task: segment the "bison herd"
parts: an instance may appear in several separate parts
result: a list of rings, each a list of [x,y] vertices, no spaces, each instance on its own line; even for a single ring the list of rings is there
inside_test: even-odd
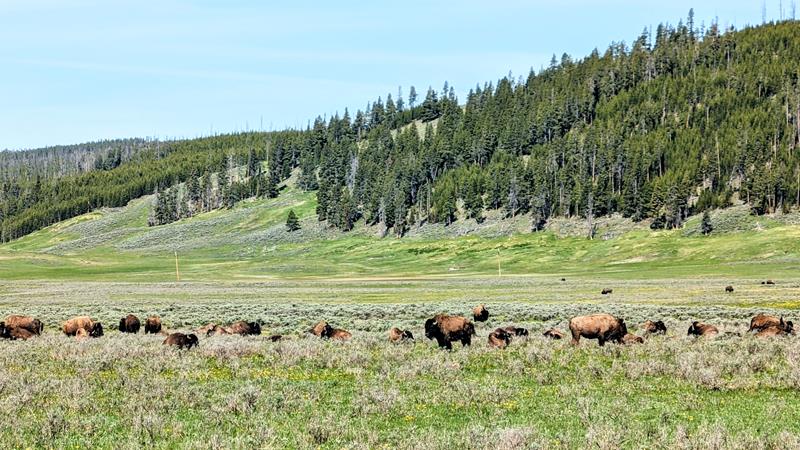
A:
[[[609,314],[603,313],[573,317],[568,325],[573,345],[577,345],[581,339],[596,339],[600,347],[609,342],[624,344],[644,343],[643,337],[630,333],[624,320]],[[186,334],[178,332],[169,333],[163,330],[161,319],[157,316],[148,316],[144,324],[144,333],[166,335],[163,344],[187,350],[199,344],[198,334],[202,336],[235,335],[245,336],[262,334],[261,324],[257,322],[236,321],[226,326],[210,323],[197,329],[195,333]],[[425,338],[436,341],[439,347],[450,350],[454,341],[468,347],[476,333],[475,325],[465,317],[445,314],[438,314],[424,323]],[[19,315],[10,315],[0,323],[0,338],[15,340],[26,340],[42,334],[44,327],[42,322],[36,318]],[[759,314],[752,318],[748,331],[758,337],[766,337],[794,335],[793,322],[780,317],[763,314]],[[61,329],[64,334],[81,339],[102,337],[104,333],[102,324],[87,316],[79,316],[63,322]],[[491,331],[488,336],[488,346],[500,349],[508,347],[514,338],[526,337],[530,334],[526,328],[508,326]],[[320,338],[338,341],[349,341],[353,335],[345,329],[335,328],[323,319],[307,331]],[[712,337],[719,334],[719,329],[713,325],[693,320],[687,332],[687,336]],[[131,313],[120,319],[118,330],[122,333],[138,333],[141,327],[140,319]],[[667,328],[662,320],[648,320],[640,326],[644,331],[644,336],[666,334]],[[411,331],[393,327],[388,332],[389,341],[395,343],[413,341],[414,337]],[[478,322],[488,321],[489,313],[484,304],[473,308],[473,319]],[[556,328],[550,328],[541,333],[544,337],[552,339],[564,339],[564,333]],[[268,339],[274,342],[284,338],[280,335],[271,335]]]

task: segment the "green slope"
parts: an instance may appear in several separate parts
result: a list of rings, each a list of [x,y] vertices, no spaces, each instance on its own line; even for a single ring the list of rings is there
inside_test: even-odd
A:
[[[427,225],[403,239],[378,237],[378,230],[360,225],[351,233],[339,233],[318,222],[315,215],[316,195],[288,186],[277,199],[244,201],[232,209],[210,212],[164,226],[148,227],[146,222],[153,198],[140,198],[121,208],[100,210],[62,222],[0,247],[0,279],[73,279],[119,281],[168,281],[176,279],[174,252],[178,253],[182,280],[212,280],[289,278],[418,277],[455,277],[498,274],[498,264],[503,275],[592,276],[638,278],[707,276],[792,277],[800,267],[800,227],[793,225],[794,215],[781,218],[751,217],[740,207],[713,214],[718,232],[708,237],[694,233],[699,224],[699,217],[691,218],[683,230],[652,232],[645,226],[634,226],[614,238],[589,240],[579,237],[560,237],[551,232],[500,235],[475,232],[460,237],[454,228],[467,225],[463,221],[446,229],[441,225]],[[290,208],[301,218],[302,230],[289,234],[283,225]],[[482,225],[487,228],[506,225],[497,221]]]

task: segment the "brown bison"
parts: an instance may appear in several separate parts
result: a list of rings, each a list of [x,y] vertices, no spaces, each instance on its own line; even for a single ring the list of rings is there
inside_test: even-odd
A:
[[[163,341],[163,345],[167,345],[176,346],[180,349],[190,349],[190,348],[198,345],[198,339],[195,334],[191,334],[187,335],[182,333],[177,332],[171,334]]]
[[[525,337],[529,336],[529,331],[525,328],[512,326],[508,326],[503,329],[513,336],[518,337]]]
[[[640,344],[644,343],[644,339],[642,337],[629,333],[628,333],[623,336],[622,341],[623,343],[627,345],[634,344]]]
[[[94,322],[89,316],[82,316],[74,318],[68,320],[63,324],[62,329],[65,335],[70,336],[75,336],[79,329],[83,329],[91,337],[98,337],[103,336],[103,328],[100,322]]]
[[[8,327],[5,322],[0,322],[0,338],[14,340],[20,339],[25,340],[39,335],[33,333],[28,330],[24,328],[16,327]]]
[[[718,328],[712,325],[702,323],[698,321],[694,321],[688,330],[687,335],[692,336],[698,336],[711,337],[716,336],[719,332]]]
[[[119,326],[119,331],[125,333],[138,333],[140,327],[140,323],[139,318],[132,314],[130,314],[125,317],[120,319]]]
[[[309,330],[308,332],[318,337],[324,337],[332,332],[332,328],[326,321],[322,320]]]
[[[666,334],[667,330],[666,326],[663,321],[659,320],[655,321],[647,320],[642,326],[646,335],[655,334]]]
[[[621,343],[623,338],[627,333],[627,328],[624,320],[615,317],[609,314],[593,314],[595,315],[580,316],[572,318],[569,323],[569,327],[572,335],[572,344],[577,345],[581,337],[589,339],[597,339],[599,346],[604,346],[605,342],[610,341]]]
[[[793,321],[784,321],[783,317],[779,317],[768,315],[762,313],[752,317],[748,332],[756,332],[773,327],[778,328],[787,333],[792,334],[793,332]]]
[[[388,333],[389,341],[395,343],[403,342],[415,339],[410,331],[406,330],[402,330],[396,327],[392,327]]]
[[[755,335],[757,337],[764,337],[785,336],[793,333],[791,331],[787,332],[785,329],[778,326],[769,326],[758,331]]]
[[[602,295],[606,295],[614,293],[612,288],[604,288],[601,292]]]
[[[510,344],[512,336],[509,332],[502,328],[498,328],[490,333],[488,337],[488,343],[490,347],[502,349],[506,348]]]
[[[208,335],[209,332],[218,326],[214,323],[209,323],[197,329],[197,332],[202,335]]]
[[[474,325],[464,317],[456,316],[451,316],[444,314],[439,314],[425,322],[425,336],[430,340],[436,339],[439,347],[452,350],[452,342],[459,341],[465,346],[471,345],[471,337],[476,334]]]
[[[4,319],[5,326],[11,329],[23,329],[35,335],[40,335],[43,331],[43,323],[39,320],[33,317],[18,315],[10,315]]]
[[[160,317],[152,315],[148,317],[145,322],[144,330],[145,334],[159,334],[162,329],[162,322]]]
[[[80,341],[89,338],[89,334],[85,329],[81,328],[79,329],[78,329],[75,335],[76,340]]]
[[[558,340],[563,339],[564,335],[565,334],[561,331],[555,328],[551,328],[543,332],[543,336],[550,339]]]
[[[334,340],[344,341],[348,341],[352,338],[352,334],[346,330],[338,328],[332,328],[330,332],[322,336]]]
[[[261,335],[261,328],[259,323],[253,322],[238,321],[231,324],[226,330],[231,334],[237,334],[242,336],[251,335]]]
[[[206,331],[206,336],[214,336],[227,335],[232,334],[227,328],[214,324],[211,328]]]
[[[733,293],[734,291],[734,290],[733,286],[729,285],[725,287],[725,291],[728,293]]]
[[[486,306],[482,304],[473,308],[473,317],[476,322],[484,322],[488,320],[489,316],[489,311],[484,307]]]

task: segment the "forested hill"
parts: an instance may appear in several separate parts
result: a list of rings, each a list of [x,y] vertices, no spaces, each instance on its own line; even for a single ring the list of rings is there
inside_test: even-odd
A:
[[[371,224],[381,223],[398,235],[418,221],[449,222],[461,219],[481,219],[486,209],[499,209],[509,216],[530,213],[532,230],[540,229],[552,216],[592,217],[618,212],[635,219],[653,218],[653,227],[678,227],[690,213],[743,200],[758,214],[800,206],[800,64],[800,23],[788,21],[739,30],[697,29],[690,14],[687,22],[646,31],[629,45],[617,43],[577,61],[567,55],[554,59],[548,68],[519,79],[510,77],[475,87],[461,103],[447,84],[440,92],[430,89],[419,103],[415,91],[374,101],[365,110],[316,120],[308,129],[265,133],[246,133],[147,145],[132,156],[103,167],[57,176],[50,170],[32,170],[16,176],[0,157],[0,182],[0,239],[7,241],[100,206],[120,206],[141,195],[160,192],[150,222],[156,226],[210,209],[230,206],[245,197],[278,195],[277,184],[299,168],[301,188],[317,191],[319,219],[346,232],[359,219]]]

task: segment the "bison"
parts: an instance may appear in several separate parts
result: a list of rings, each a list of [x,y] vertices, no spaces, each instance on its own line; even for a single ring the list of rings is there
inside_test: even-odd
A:
[[[601,294],[604,295],[612,294],[613,293],[613,289],[611,288],[604,288],[603,290],[602,288]]]
[[[476,322],[484,322],[488,320],[489,316],[489,311],[484,307],[486,306],[482,304],[473,308],[473,317]]]
[[[617,318],[609,314],[593,314],[595,315],[580,316],[572,318],[569,323],[569,327],[572,335],[572,344],[577,345],[581,337],[589,339],[597,339],[599,346],[604,346],[605,342],[610,341],[621,343],[623,338],[627,333],[627,328],[623,319]]]
[[[7,326],[5,322],[0,322],[0,338],[15,340],[19,339],[24,340],[37,336],[37,334],[33,333],[26,328],[16,327],[11,327]]]
[[[623,336],[622,341],[623,343],[627,345],[634,344],[640,344],[644,343],[644,339],[642,337],[629,333],[628,333]]]
[[[273,342],[277,342],[283,340],[283,336],[278,334],[276,334],[268,337],[269,340]]]
[[[718,328],[712,325],[702,323],[698,321],[694,321],[688,330],[687,335],[690,336],[698,336],[711,337],[716,336],[719,332]]]
[[[759,330],[755,335],[757,337],[764,337],[785,336],[793,333],[791,331],[787,331],[779,326],[770,326]]]
[[[43,331],[43,323],[39,320],[33,317],[18,315],[9,315],[4,321],[6,327],[12,329],[23,329],[34,335],[40,335]]]
[[[318,337],[324,337],[332,332],[332,328],[326,321],[322,320],[309,330],[308,332]]]
[[[771,280],[762,281],[761,284],[764,285],[774,285],[775,283],[774,281],[770,279]]]
[[[98,337],[103,336],[103,328],[100,322],[94,322],[89,316],[80,316],[68,320],[63,324],[62,329],[65,335],[70,336],[75,336],[79,329],[84,329],[89,337]]]
[[[392,327],[388,333],[389,341],[395,343],[408,341],[414,339],[413,335],[410,331],[406,330],[402,330],[396,327]]]
[[[145,322],[144,330],[145,334],[159,334],[162,329],[162,322],[160,317],[154,315],[148,317]]]
[[[253,322],[237,321],[227,327],[227,331],[231,334],[237,334],[242,336],[251,335],[261,335],[261,328],[259,323]]]
[[[125,333],[138,333],[140,327],[140,323],[139,318],[132,314],[130,314],[125,317],[120,319],[119,326],[119,331]]]
[[[748,332],[757,332],[772,327],[776,327],[789,334],[793,334],[793,321],[784,321],[783,317],[779,317],[768,315],[762,313],[752,317]]]
[[[206,336],[212,336],[227,335],[232,334],[227,328],[214,324],[211,328],[206,331]]]
[[[729,285],[725,287],[725,291],[728,293],[733,293],[734,291],[734,290],[733,286]]]
[[[79,329],[78,329],[75,335],[76,340],[82,341],[83,340],[89,338],[89,334],[85,329],[81,328]]]
[[[520,337],[526,337],[529,335],[529,331],[525,328],[518,327],[512,326],[508,326],[503,329],[513,336]]]
[[[563,338],[565,334],[561,331],[555,328],[551,328],[543,332],[543,336],[550,339],[559,340]]]
[[[663,321],[659,320],[655,321],[647,320],[642,326],[646,335],[655,334],[666,334],[667,330],[666,326]]]
[[[488,339],[488,343],[490,347],[502,349],[506,348],[510,344],[512,335],[503,328],[498,328],[489,334]]]
[[[346,330],[338,328],[332,328],[330,332],[323,336],[324,337],[334,340],[344,341],[348,341],[352,338],[352,334]]]
[[[436,339],[439,346],[448,350],[452,350],[452,342],[459,341],[465,346],[471,345],[471,337],[476,334],[473,323],[463,317],[457,316],[451,316],[444,314],[439,314],[425,322],[425,336],[430,340]]]
[[[190,349],[190,348],[198,345],[198,339],[195,334],[191,334],[187,335],[182,333],[177,332],[171,334],[163,341],[163,345],[167,345],[176,346],[180,349]]]

